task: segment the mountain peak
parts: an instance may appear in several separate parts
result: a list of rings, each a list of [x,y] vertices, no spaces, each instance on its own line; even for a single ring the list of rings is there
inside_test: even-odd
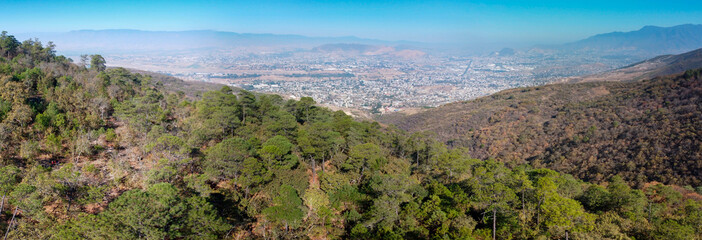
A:
[[[638,31],[653,30],[658,30],[664,28],[662,27],[651,25],[647,25],[643,27]]]

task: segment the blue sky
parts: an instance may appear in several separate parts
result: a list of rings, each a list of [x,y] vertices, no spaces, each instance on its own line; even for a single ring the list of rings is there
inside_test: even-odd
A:
[[[625,1],[601,0],[579,1],[560,0],[524,1],[367,1],[269,1],[263,0],[241,1],[181,1],[177,0],[113,1],[26,1],[4,0],[0,3],[3,9],[0,19],[0,28],[13,33],[42,32],[58,32],[85,29],[130,29],[171,31],[205,29],[249,33],[298,34],[312,36],[354,36],[387,40],[408,40],[432,42],[507,42],[556,43],[577,40],[594,34],[615,31],[633,31],[646,25],[669,26],[687,23],[702,24],[702,1],[674,1],[652,0]]]

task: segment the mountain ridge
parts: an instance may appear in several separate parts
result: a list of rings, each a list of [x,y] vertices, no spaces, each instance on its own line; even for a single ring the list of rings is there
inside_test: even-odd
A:
[[[206,48],[225,49],[233,49],[245,47],[280,47],[288,49],[305,48],[310,48],[329,43],[351,43],[385,45],[418,44],[423,43],[408,41],[389,41],[363,38],[352,36],[326,37],[315,37],[293,34],[251,33],[243,33],[209,30],[163,31],[151,31],[131,29],[112,29],[98,30],[87,29],[65,32],[41,33],[33,33],[17,35],[20,39],[24,38],[37,37],[51,41],[60,46],[59,52],[68,53],[97,51],[103,53],[112,53],[142,51],[179,51]]]
[[[677,54],[689,51],[695,49],[702,48],[702,24],[683,24],[670,27],[645,26],[638,30],[625,32],[618,31],[614,32],[599,34],[580,40],[562,45],[560,48],[566,50],[596,51],[599,52],[625,52],[625,53],[646,55]]]

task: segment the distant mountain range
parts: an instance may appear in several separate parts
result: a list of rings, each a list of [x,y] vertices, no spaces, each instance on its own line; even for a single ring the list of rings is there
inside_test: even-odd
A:
[[[602,52],[610,54],[618,53],[633,54],[652,56],[664,54],[678,54],[700,48],[702,48],[702,24],[686,24],[670,27],[646,26],[637,31],[623,32],[615,32],[600,34],[578,41],[560,46],[562,49],[570,51],[587,51]]]
[[[434,44],[406,41],[388,41],[360,38],[351,36],[341,37],[315,37],[287,34],[273,34],[241,33],[206,30],[180,31],[147,31],[123,29],[114,29],[110,30],[83,30],[55,33],[38,33],[16,34],[19,39],[38,38],[44,41],[52,41],[59,46],[59,54],[102,53],[135,53],[169,51],[239,50],[244,51],[262,52],[274,50],[295,50],[302,49],[307,50],[317,47],[321,49],[332,47],[336,44],[348,44],[345,48],[363,45],[388,46],[402,50],[400,46],[422,47],[426,53],[428,49],[443,49],[447,47],[441,44]],[[664,54],[677,54],[702,47],[702,25],[688,24],[670,27],[647,26],[637,31],[625,32],[615,32],[596,35],[582,40],[557,46],[548,47],[576,53],[583,52],[593,52],[605,54],[619,54],[649,57]]]
[[[299,35],[240,33],[205,30],[187,31],[152,31],[130,30],[120,29],[122,30],[83,30],[58,33],[43,33],[17,34],[18,39],[38,38],[44,41],[53,41],[58,47],[59,53],[64,54],[87,53],[126,53],[156,51],[189,51],[246,49],[256,51],[263,51],[273,49],[283,49],[292,50],[300,48],[309,49],[320,45],[334,43],[347,43],[381,45],[392,45],[409,44],[413,42],[401,41],[395,42],[360,38],[351,36],[345,37],[311,37]]]

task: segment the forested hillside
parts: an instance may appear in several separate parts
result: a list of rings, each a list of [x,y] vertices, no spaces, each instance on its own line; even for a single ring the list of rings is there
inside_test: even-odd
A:
[[[372,122],[358,122],[341,112],[315,106],[314,99],[284,100],[276,95],[258,95],[225,87],[192,97],[166,89],[163,83],[148,75],[132,73],[122,68],[106,69],[102,57],[93,55],[88,67],[54,54],[53,46],[34,41],[20,42],[4,32],[0,38],[0,177],[0,230],[7,230],[8,239],[559,239],[568,236],[573,239],[699,239],[702,235],[702,198],[694,189],[654,183],[634,187],[617,176],[604,178],[601,185],[584,182],[570,175],[525,164],[503,164],[501,160],[511,160],[507,154],[488,155],[498,160],[481,160],[470,157],[492,154],[476,148],[450,148],[431,136],[407,133]],[[583,137],[595,138],[602,127],[596,125],[593,134],[578,138],[578,143],[587,142]],[[669,84],[687,84],[680,80],[667,80]],[[571,110],[593,105],[572,105]],[[696,126],[694,116],[690,116],[691,128]],[[694,76],[680,79],[700,79],[696,71]],[[636,134],[627,141],[637,143]],[[552,158],[561,159],[555,150]]]

